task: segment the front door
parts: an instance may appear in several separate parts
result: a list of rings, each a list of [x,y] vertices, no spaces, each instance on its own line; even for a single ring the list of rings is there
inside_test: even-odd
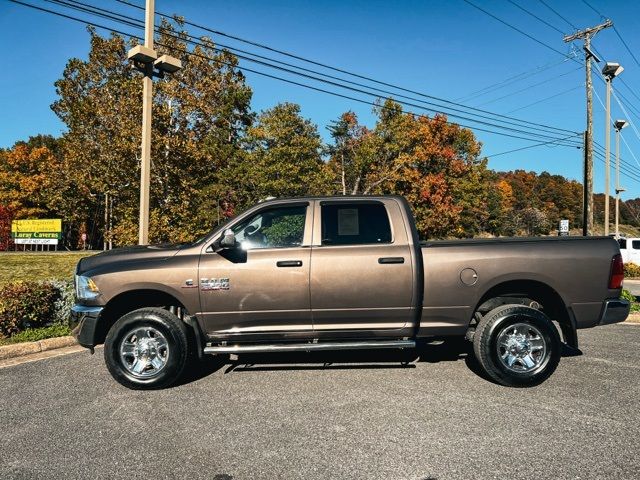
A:
[[[413,292],[413,262],[406,229],[402,223],[402,216],[398,203],[392,200],[379,201],[322,201],[316,208],[316,215],[320,213],[321,223],[315,229],[316,236],[321,235],[319,243],[315,237],[312,249],[311,282],[311,301],[314,331],[340,330],[367,330],[382,333],[410,327],[415,312],[412,308]],[[390,212],[397,221],[395,232],[391,229]]]
[[[312,331],[310,308],[309,279],[311,251],[310,247],[312,216],[312,208],[306,202],[302,204],[286,204],[266,207],[231,227],[238,243],[238,248],[214,252],[206,247],[201,256],[199,271],[199,285],[202,313],[206,333],[210,335],[257,334],[275,334],[279,332]]]

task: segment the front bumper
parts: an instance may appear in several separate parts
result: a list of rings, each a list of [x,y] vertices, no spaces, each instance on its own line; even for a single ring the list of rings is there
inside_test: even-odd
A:
[[[95,306],[86,306],[77,304],[72,307],[70,320],[72,328],[72,334],[81,346],[91,349],[96,346],[96,334],[98,330],[98,324],[103,307]]]
[[[599,325],[605,325],[622,322],[628,317],[630,310],[630,302],[622,299],[610,299],[605,301],[599,323]]]

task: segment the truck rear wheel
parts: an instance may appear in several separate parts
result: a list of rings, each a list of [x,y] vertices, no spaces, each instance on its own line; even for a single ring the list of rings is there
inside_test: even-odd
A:
[[[188,357],[187,329],[184,323],[169,311],[159,308],[143,308],[129,313],[120,318],[108,332],[105,342],[104,354],[107,367],[114,379],[126,387],[134,389],[154,389],[166,387],[178,380],[182,374]]]
[[[521,305],[503,305],[487,313],[477,326],[473,339],[474,353],[481,366],[488,376],[501,385],[516,387],[526,387],[538,385],[548,378],[555,370],[559,362],[561,354],[561,342],[559,334],[552,321],[541,311]]]

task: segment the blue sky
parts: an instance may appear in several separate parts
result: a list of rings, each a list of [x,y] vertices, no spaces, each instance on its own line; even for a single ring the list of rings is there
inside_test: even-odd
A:
[[[584,69],[572,61],[563,61],[562,56],[505,26],[461,0],[389,1],[254,1],[184,1],[156,0],[156,10],[184,15],[188,20],[344,69],[449,100],[464,99],[464,104],[578,132],[585,129]],[[61,134],[64,128],[48,106],[56,99],[54,84],[70,57],[86,58],[89,38],[83,25],[1,0],[0,5],[0,43],[3,47],[4,72],[0,79],[0,98],[3,122],[0,131],[0,147],[9,147],[16,141],[38,133]],[[532,142],[476,131],[492,169],[503,170],[522,169],[550,172],[581,180],[582,173],[582,150],[558,146],[533,148],[491,158],[492,154],[527,146]],[[254,90],[253,107],[259,111],[284,100],[301,104],[303,114],[316,123],[326,138],[326,125],[346,110],[355,110],[363,123],[372,125],[371,107],[247,73],[248,82]],[[607,60],[620,62],[626,68],[622,75],[627,86],[615,80],[614,87],[632,104],[626,107],[634,126],[623,130],[623,137],[640,160],[640,118],[629,109],[640,109],[640,68],[611,28],[598,34],[593,44]],[[476,4],[565,54],[570,51],[559,32],[523,12],[507,0],[471,0]],[[640,12],[640,1],[587,0],[593,7],[612,19],[621,35],[640,60],[640,33],[636,27]],[[581,0],[546,0],[547,4],[580,29],[598,23],[601,18]],[[512,0],[563,32],[572,33],[574,29],[539,0]],[[473,92],[523,72],[531,72],[543,65],[534,75],[484,95],[468,98]],[[594,95],[595,140],[604,146],[604,110]],[[85,2],[140,18],[143,12],[109,0]],[[640,181],[623,176],[621,182],[627,190],[623,198],[640,197]],[[595,191],[604,191],[604,165],[595,159]],[[640,179],[640,167],[623,142],[620,152]],[[605,101],[605,84],[595,79],[595,92]],[[64,10],[42,0],[23,0],[46,8]],[[613,99],[612,115],[616,118],[626,117]],[[213,37],[221,42],[252,49],[227,39]],[[551,96],[555,97],[531,106],[527,106]],[[142,6],[142,0],[130,0]],[[192,28],[191,34],[203,34]],[[247,67],[261,69],[246,62]]]

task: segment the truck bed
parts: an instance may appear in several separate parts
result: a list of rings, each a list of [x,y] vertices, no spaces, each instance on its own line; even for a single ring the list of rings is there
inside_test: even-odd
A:
[[[577,328],[588,328],[597,325],[605,298],[617,298],[620,290],[609,290],[607,281],[610,271],[612,257],[618,253],[618,245],[614,239],[606,237],[541,237],[537,238],[504,238],[431,241],[421,242],[424,267],[424,300],[419,335],[447,335],[464,334],[474,313],[484,300],[498,294],[511,295],[534,291],[546,297],[555,297],[554,301],[561,301],[567,308]]]

